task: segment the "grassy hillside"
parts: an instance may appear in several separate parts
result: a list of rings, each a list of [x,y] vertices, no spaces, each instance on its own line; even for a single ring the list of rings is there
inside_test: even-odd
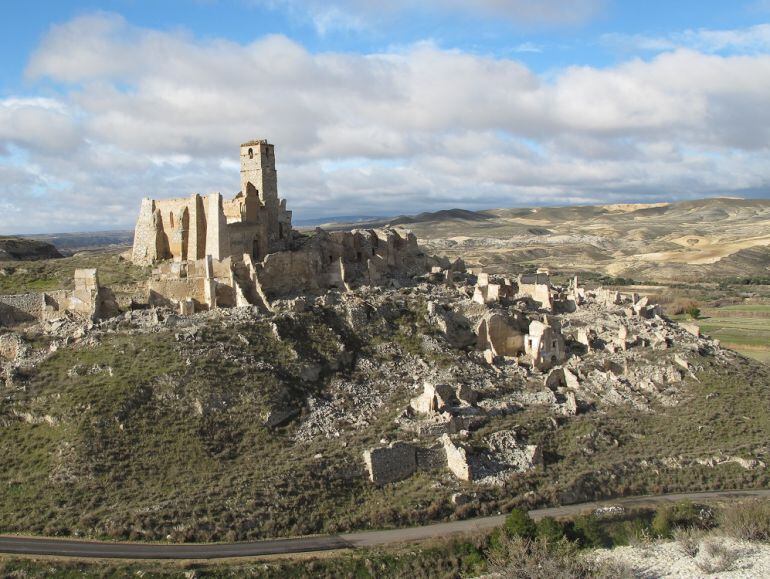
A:
[[[0,261],[0,294],[15,294],[36,291],[47,291],[72,288],[74,271],[80,268],[97,268],[101,285],[113,286],[134,283],[146,280],[150,269],[135,266],[119,256],[119,251],[114,251],[86,253],[59,259],[44,259],[37,261]]]
[[[300,314],[281,314],[270,320],[242,312],[234,318],[216,313],[183,323],[173,318],[139,332],[121,321],[113,331],[99,333],[59,350],[40,364],[14,377],[0,401],[0,508],[0,531],[145,540],[216,541],[334,532],[347,529],[420,524],[432,520],[492,513],[526,501],[529,505],[586,500],[609,495],[681,490],[764,486],[770,482],[766,466],[747,470],[732,462],[709,467],[694,461],[716,455],[765,458],[770,432],[770,369],[735,355],[728,363],[705,357],[697,379],[687,380],[683,403],[646,412],[613,406],[556,422],[535,406],[507,416],[493,417],[469,442],[478,441],[486,432],[519,426],[544,445],[546,468],[511,477],[503,487],[478,487],[457,481],[446,472],[422,473],[398,484],[376,489],[365,477],[361,452],[395,433],[394,418],[402,412],[412,392],[412,379],[427,367],[447,367],[462,381],[464,372],[483,372],[492,381],[495,373],[460,351],[438,348],[424,319],[425,301],[397,294],[397,299],[384,298],[368,322],[352,324],[350,305],[330,305]],[[338,380],[344,380],[350,408],[367,407],[370,400],[383,399],[382,407],[329,436],[300,437],[311,399],[323,400]],[[270,410],[286,408],[301,410],[302,418],[274,430],[263,425]],[[468,491],[474,499],[465,506],[452,505],[451,494]],[[39,348],[48,349],[45,336],[27,336]],[[310,365],[317,367],[317,379],[307,374]]]

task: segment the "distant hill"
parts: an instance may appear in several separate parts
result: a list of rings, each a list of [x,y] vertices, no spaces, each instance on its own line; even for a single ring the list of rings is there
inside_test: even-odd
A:
[[[299,228],[321,226],[327,224],[347,223],[351,224],[360,223],[366,223],[382,219],[381,216],[344,215],[343,215],[341,216],[332,216],[303,219],[293,219],[293,226]]]
[[[483,212],[472,211],[460,209],[450,209],[448,210],[441,210],[434,212],[424,212],[414,216],[400,216],[387,221],[391,225],[398,225],[414,223],[439,222],[448,220],[459,221],[485,221],[493,218],[493,216]]]
[[[454,257],[460,256],[493,272],[506,272],[546,265],[557,271],[592,271],[603,274],[650,280],[701,280],[730,277],[770,277],[770,199],[711,198],[674,203],[589,205],[553,207],[505,208],[476,211],[453,209],[380,219],[365,224],[369,226],[402,226],[414,232],[428,251]],[[347,229],[363,225],[336,223],[330,228]]]
[[[69,255],[82,251],[89,251],[127,247],[133,243],[134,230],[118,230],[114,231],[84,232],[26,235],[20,237],[29,240],[35,240],[52,244],[60,251]]]
[[[55,246],[49,243],[37,240],[18,237],[0,237],[0,261],[8,261],[37,260],[59,258],[63,257],[61,253],[57,250]]]

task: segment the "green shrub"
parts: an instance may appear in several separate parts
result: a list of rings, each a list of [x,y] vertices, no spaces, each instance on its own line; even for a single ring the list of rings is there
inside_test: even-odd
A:
[[[537,531],[537,527],[534,521],[525,510],[518,508],[514,508],[506,518],[503,528],[507,536],[512,537],[521,537],[529,539],[533,539],[536,535]]]
[[[469,543],[463,543],[456,546],[456,551],[460,561],[460,565],[465,575],[478,575],[484,573],[487,567],[483,552],[473,544]]]
[[[615,545],[625,544],[632,545],[645,545],[650,543],[652,538],[653,533],[651,530],[651,526],[649,521],[643,518],[637,518],[629,521],[624,521],[622,528],[622,537],[612,538]]]
[[[585,516],[576,517],[572,524],[570,533],[572,540],[577,541],[581,547],[588,548],[592,548],[607,547],[611,546],[611,542],[606,532],[602,527],[599,521],[595,516],[591,515]]]
[[[685,309],[685,312],[690,318],[694,319],[698,319],[700,316],[700,310],[696,305],[692,304]]]
[[[550,544],[556,543],[565,537],[565,530],[562,524],[551,517],[545,517],[537,523],[536,534],[537,538],[546,540]]]
[[[671,538],[675,529],[680,528],[703,527],[704,525],[697,508],[689,501],[683,501],[678,503],[663,506],[658,509],[652,521],[652,530],[655,535],[662,538]]]

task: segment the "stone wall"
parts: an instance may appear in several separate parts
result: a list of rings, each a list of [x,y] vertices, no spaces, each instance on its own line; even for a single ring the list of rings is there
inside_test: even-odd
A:
[[[0,325],[10,326],[20,323],[54,319],[67,312],[93,320],[113,316],[118,312],[118,306],[112,291],[99,285],[96,269],[76,269],[74,275],[75,289],[70,291],[60,290],[44,293],[32,293],[0,296]]]
[[[460,446],[454,444],[449,435],[445,433],[441,438],[446,456],[447,468],[460,480],[467,481],[471,481],[473,477],[466,450]]]
[[[428,448],[418,447],[416,450],[416,461],[418,470],[436,470],[446,468],[447,462],[446,455],[442,444]]]
[[[525,351],[524,337],[526,333],[518,326],[520,322],[509,318],[500,312],[493,312],[486,315],[479,323],[477,330],[477,347],[481,350],[491,350],[494,356],[515,356]]]
[[[0,325],[8,326],[25,322],[36,321],[42,319],[44,301],[43,294],[37,293],[25,293],[27,294],[5,295],[0,295]]]
[[[417,456],[415,447],[409,444],[401,442],[394,442],[387,446],[364,451],[364,460],[371,481],[379,486],[405,479],[415,473],[417,468]]]

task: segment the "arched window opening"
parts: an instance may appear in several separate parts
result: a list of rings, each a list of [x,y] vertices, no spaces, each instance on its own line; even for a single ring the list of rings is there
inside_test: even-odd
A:
[[[251,148],[249,148],[248,153],[249,158],[252,159],[253,159],[253,149]]]

